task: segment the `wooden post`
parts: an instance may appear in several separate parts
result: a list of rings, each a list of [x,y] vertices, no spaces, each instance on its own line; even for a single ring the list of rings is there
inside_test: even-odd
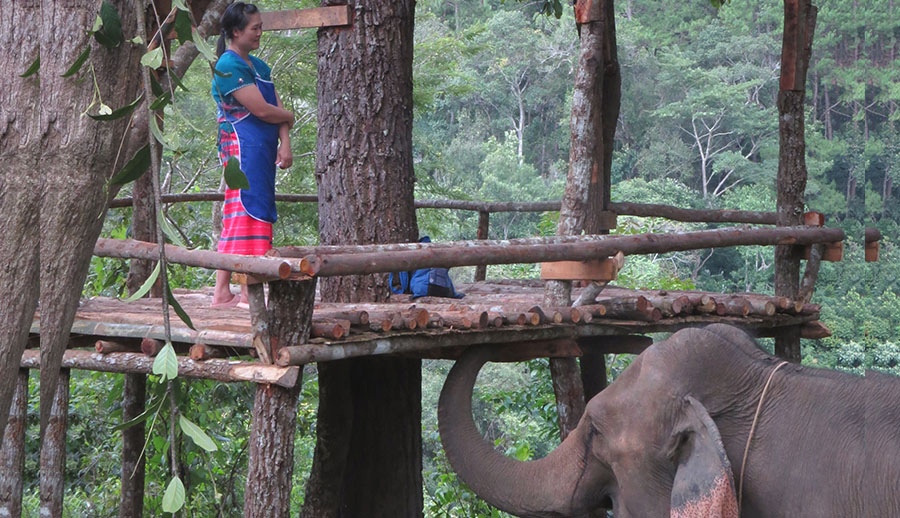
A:
[[[479,211],[479,220],[477,232],[477,240],[485,240],[488,238],[490,213],[486,211]],[[486,265],[480,265],[476,267],[474,278],[474,282],[484,281],[486,277]]]
[[[3,439],[2,448],[0,448],[0,517],[20,517],[22,513],[23,479],[25,455],[25,437],[28,385],[28,369],[19,369],[16,386]]]
[[[244,505],[244,516],[280,518],[290,515],[290,499],[292,484],[294,439],[296,422],[297,400],[302,383],[302,374],[293,387],[257,384],[251,427],[248,471]],[[285,281],[273,282],[269,284],[268,321],[269,343],[276,355],[281,348],[305,343],[309,337],[311,327],[316,280],[306,281]]]
[[[121,482],[119,518],[139,518],[143,516],[143,508],[145,469],[145,462],[142,450],[145,437],[145,427],[143,422],[122,430]],[[146,391],[146,374],[124,374],[122,423],[127,422],[136,417],[145,411]]]
[[[57,388],[51,403],[51,407],[49,419],[40,449],[40,469],[39,480],[40,502],[39,512],[41,517],[61,518],[63,509],[64,477],[65,470],[67,415],[69,396],[69,369],[60,369]]]
[[[811,50],[817,10],[809,0],[784,0],[784,26],[780,86],[778,97],[780,146],[777,180],[777,209],[776,221],[779,226],[797,225],[803,223],[804,197],[807,179],[807,172],[805,160],[804,107],[806,76]],[[779,245],[775,251],[775,294],[796,300],[799,296],[800,282],[800,248],[795,246]],[[789,327],[775,338],[775,353],[790,361],[799,363],[801,358],[799,327]]]

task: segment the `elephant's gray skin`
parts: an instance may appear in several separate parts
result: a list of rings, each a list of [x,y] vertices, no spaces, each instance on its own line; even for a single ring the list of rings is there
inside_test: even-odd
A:
[[[731,517],[737,516],[732,484],[737,487],[744,449],[763,387],[780,360],[765,353],[743,331],[723,324],[699,329],[684,329],[645,350],[609,387],[592,399],[578,426],[560,446],[543,459],[522,463],[501,455],[478,434],[471,416],[472,387],[480,367],[491,358],[491,348],[471,348],[456,364],[447,378],[439,403],[440,434],[449,460],[464,482],[488,502],[515,515],[530,517],[580,516],[598,507],[612,508],[616,518]],[[900,378],[875,374],[864,377],[788,364],[773,374],[747,460],[740,517],[745,518],[900,517]]]

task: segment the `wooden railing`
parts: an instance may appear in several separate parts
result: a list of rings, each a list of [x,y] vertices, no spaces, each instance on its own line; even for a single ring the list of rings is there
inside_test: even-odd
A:
[[[708,209],[710,210],[686,209],[665,205],[622,202],[612,202],[608,208],[616,215],[646,217],[658,217],[681,222],[716,223],[730,223],[764,225],[776,225],[776,216],[775,212]],[[560,211],[561,201],[520,202],[494,202],[459,200],[415,200],[416,209],[446,209],[479,212],[477,240],[485,240],[489,237],[490,213],[513,212],[539,212]],[[217,192],[170,194],[160,196],[163,203],[171,203],[205,201],[224,201],[224,194]],[[276,194],[275,199],[279,202],[315,203],[319,200],[315,194]],[[132,198],[119,198],[110,203],[110,208],[130,207],[133,202]],[[486,265],[476,265],[474,281],[483,281],[486,276]]]

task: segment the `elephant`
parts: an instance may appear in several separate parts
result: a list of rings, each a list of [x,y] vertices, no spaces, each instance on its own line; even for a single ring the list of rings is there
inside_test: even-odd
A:
[[[480,436],[472,418],[471,394],[479,370],[493,355],[490,346],[470,347],[451,369],[441,393],[438,410],[440,435],[449,462],[462,480],[485,501],[514,515],[526,517],[584,516],[597,509],[611,509],[616,518],[890,517],[900,515],[900,378],[872,372],[864,376],[791,364],[765,353],[749,335],[735,327],[716,323],[704,328],[684,328],[645,349],[615,381],[589,401],[577,426],[558,447],[542,459],[523,462],[506,457]]]

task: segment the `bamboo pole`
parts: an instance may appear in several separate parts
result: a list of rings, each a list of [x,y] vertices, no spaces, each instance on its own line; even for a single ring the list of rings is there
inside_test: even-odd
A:
[[[370,253],[310,255],[300,262],[302,273],[323,277],[406,271],[431,267],[471,266],[481,264],[502,264],[576,260],[586,260],[614,255],[620,251],[627,255],[656,253],[746,245],[776,245],[793,244],[802,245],[820,242],[835,242],[844,240],[844,233],[841,229],[798,227],[767,229],[748,229],[734,228],[693,232],[620,236],[604,236],[592,239],[579,238],[576,242],[535,246],[473,246],[467,249],[443,248]]]
[[[192,266],[223,270],[254,275],[267,279],[286,279],[300,276],[299,264],[276,257],[263,257],[221,253],[203,250],[189,250],[173,245],[166,245],[166,257],[168,262]],[[158,244],[127,239],[122,240],[99,238],[94,249],[94,255],[101,257],[109,257],[154,260],[158,260]]]
[[[247,362],[211,359],[204,362],[195,362],[189,358],[178,356],[178,375],[190,378],[209,379],[224,382],[251,382],[276,385],[284,387],[292,387],[299,379],[299,370],[290,368],[261,364],[257,362]],[[64,355],[62,364],[63,368],[122,373],[139,373],[148,374],[152,373],[153,359],[139,353],[116,353],[102,355],[94,351],[74,350],[67,350]],[[20,363],[23,368],[39,369],[39,350],[26,350]]]

